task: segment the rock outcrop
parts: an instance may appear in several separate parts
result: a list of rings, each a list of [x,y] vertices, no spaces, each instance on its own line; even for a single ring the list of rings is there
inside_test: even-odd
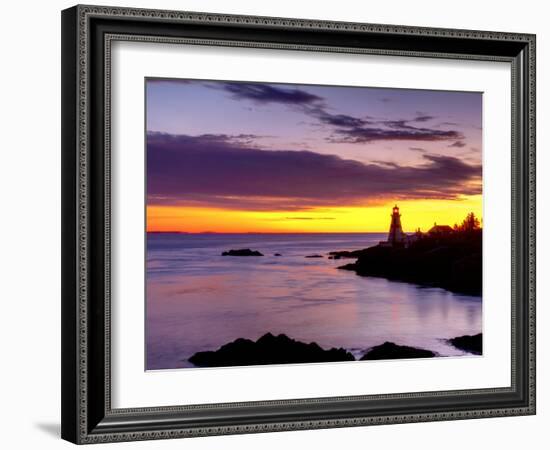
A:
[[[383,277],[387,279],[414,283],[426,286],[439,287],[455,292],[472,295],[482,295],[482,237],[481,230],[470,233],[454,233],[448,236],[438,237],[425,237],[407,247],[388,247],[379,245],[355,252],[333,252],[334,257],[351,257],[352,253],[357,257],[356,262],[339,267],[341,269],[354,271],[361,276]]]
[[[450,339],[449,342],[455,347],[461,350],[477,355],[482,355],[482,333],[480,333],[476,335],[466,335]]]
[[[215,351],[207,351],[195,353],[188,361],[196,366],[203,367],[245,366],[252,365],[307,363],[346,361],[355,361],[354,355],[341,348],[332,348],[326,351],[314,342],[307,344],[290,338],[283,334],[276,336],[268,332],[255,342],[251,340],[240,338],[221,347]]]
[[[246,248],[248,249],[232,249],[228,251],[224,251],[221,256],[263,256],[263,254],[258,251],[253,250]]]
[[[436,353],[429,350],[421,349],[413,347],[398,345],[392,342],[384,342],[383,344],[373,347],[364,355],[359,360],[373,360],[396,359],[427,358],[437,356]]]

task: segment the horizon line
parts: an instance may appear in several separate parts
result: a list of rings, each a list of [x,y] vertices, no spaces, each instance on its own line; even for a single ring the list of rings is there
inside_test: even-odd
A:
[[[220,232],[206,231],[198,232],[176,231],[167,231],[147,230],[146,233],[149,234],[188,234],[192,235],[205,234],[387,234],[389,230],[377,231],[363,231],[365,232],[352,231],[348,232],[344,231],[330,231],[322,232],[324,231],[312,232],[289,231],[283,232],[255,231],[231,232]],[[416,229],[412,231],[403,231],[406,233],[415,233]]]

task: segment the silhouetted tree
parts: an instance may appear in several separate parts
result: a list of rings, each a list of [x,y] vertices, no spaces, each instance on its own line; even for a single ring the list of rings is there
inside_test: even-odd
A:
[[[480,228],[480,222],[473,212],[470,212],[466,217],[462,223],[463,224],[459,227],[461,231],[465,231],[467,232],[476,230]]]

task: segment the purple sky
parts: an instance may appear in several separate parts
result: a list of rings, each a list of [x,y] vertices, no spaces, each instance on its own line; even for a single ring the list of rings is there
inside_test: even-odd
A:
[[[274,207],[298,209],[320,203],[328,205],[357,204],[388,194],[396,198],[452,198],[481,192],[482,97],[480,93],[236,82],[148,79],[146,83],[148,148],[148,191],[150,204],[182,204],[256,209],[268,198]]]

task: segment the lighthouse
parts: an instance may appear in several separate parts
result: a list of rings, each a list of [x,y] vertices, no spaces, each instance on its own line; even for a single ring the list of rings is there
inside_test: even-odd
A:
[[[396,204],[392,210],[390,228],[387,243],[391,246],[397,246],[404,245],[406,241],[406,236],[402,229],[400,217],[399,209]]]

